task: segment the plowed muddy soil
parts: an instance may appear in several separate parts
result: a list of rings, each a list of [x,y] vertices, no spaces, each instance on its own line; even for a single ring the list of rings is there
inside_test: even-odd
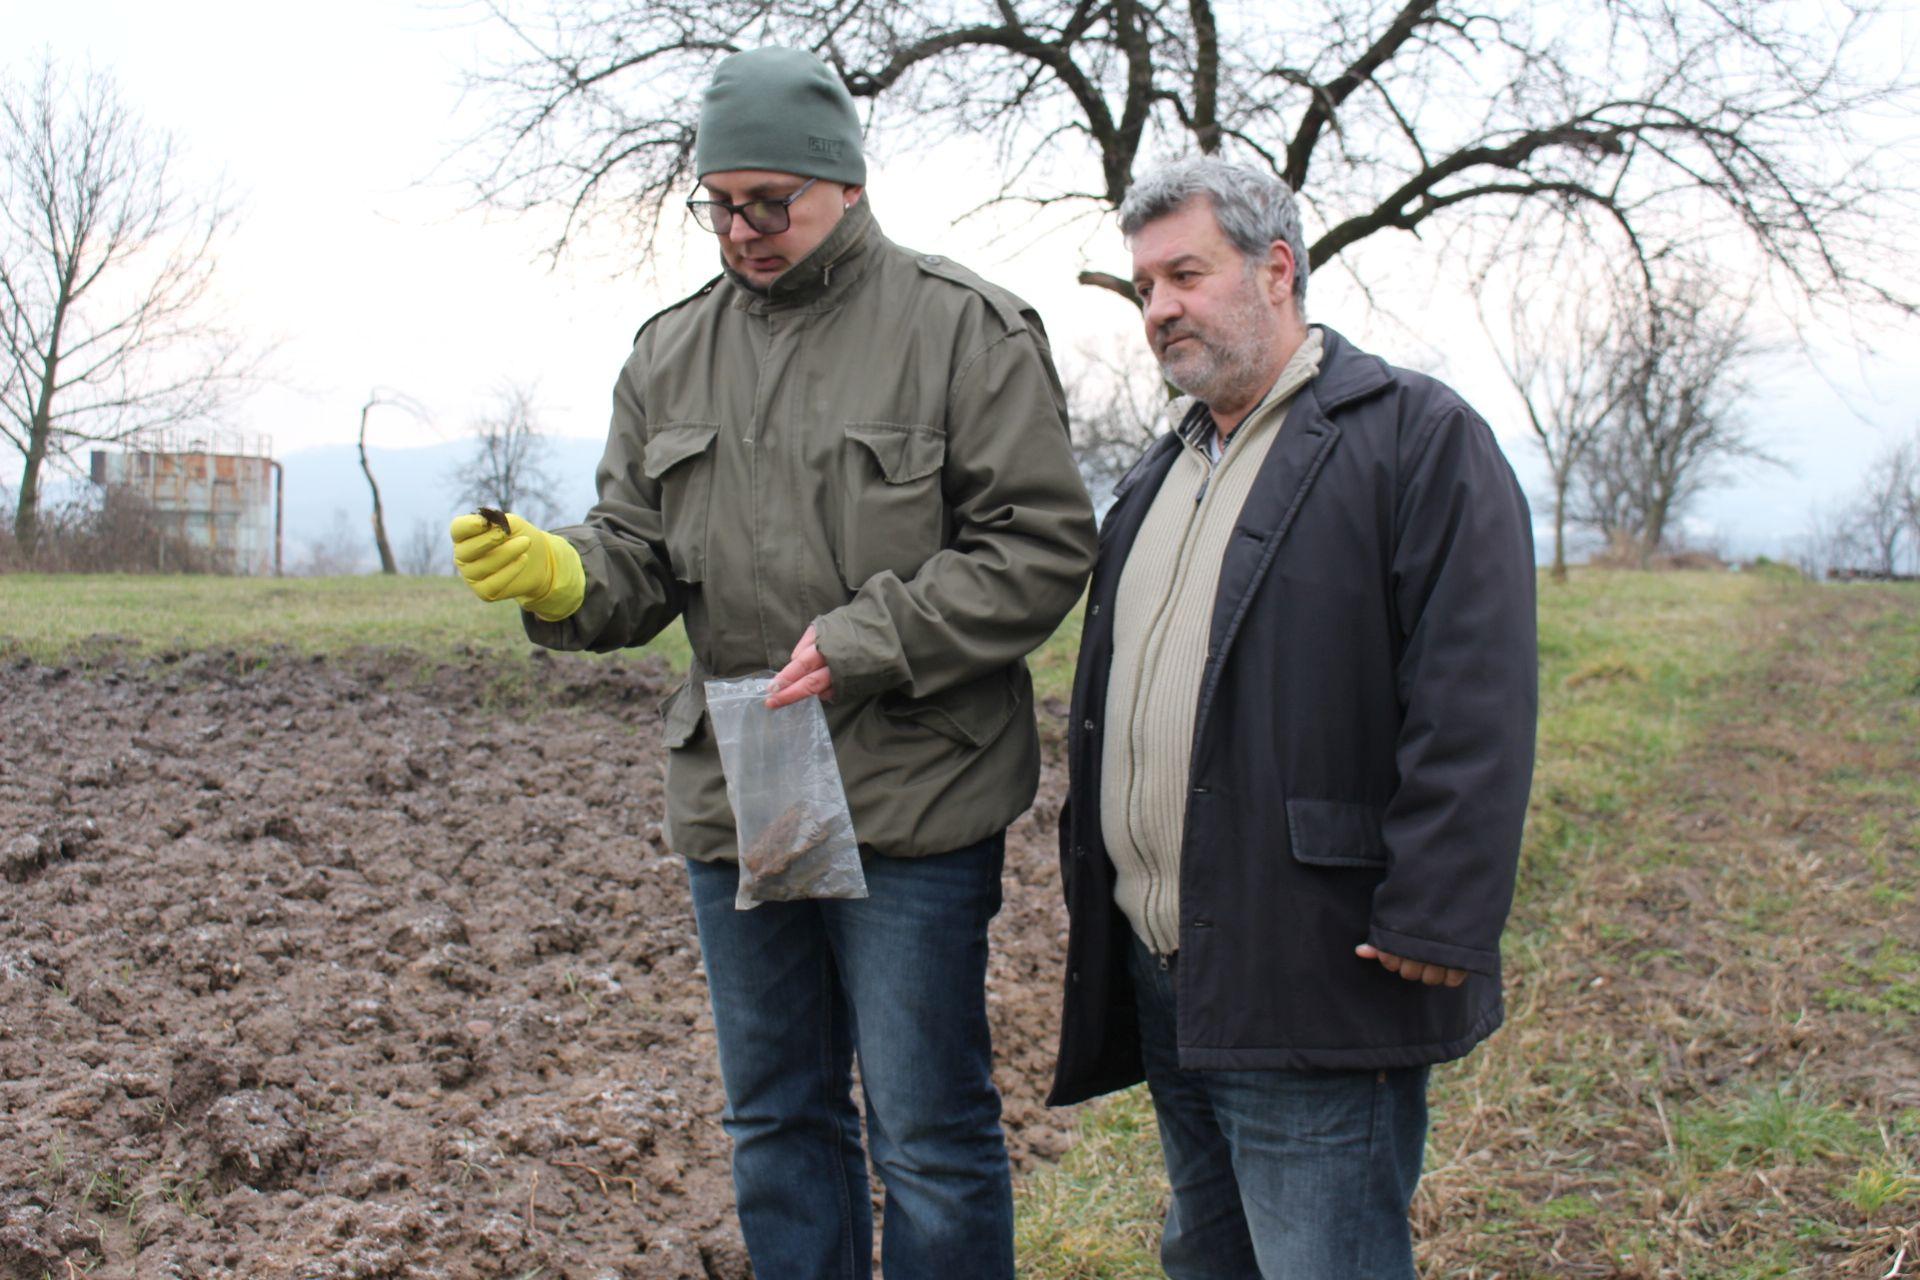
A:
[[[733,1279],[750,1273],[733,1221],[713,1036],[681,861],[664,846],[657,703],[673,680],[659,665],[541,656],[504,681],[476,654],[441,663],[381,652],[330,658],[199,653],[140,658],[108,655],[56,668],[13,658],[0,674],[0,1277],[256,1277],[293,1280],[496,1277]],[[1019,1165],[1064,1148],[1063,1119],[1043,1110],[1064,925],[1054,868],[1052,821],[1064,783],[1055,727],[1040,803],[1009,835],[1006,907],[995,924],[989,994],[1009,1137]]]

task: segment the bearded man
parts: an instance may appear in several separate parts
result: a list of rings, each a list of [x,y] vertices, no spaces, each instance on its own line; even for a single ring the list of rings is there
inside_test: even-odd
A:
[[[1293,194],[1275,179],[1210,159],[1180,163],[1138,181],[1120,207],[1149,342],[1169,381],[1192,398],[1174,403],[1174,424],[1119,484],[1100,535],[1073,695],[1069,800],[1059,831],[1071,925],[1063,1032],[1052,1102],[1062,1105],[1147,1080],[1172,1188],[1161,1259],[1173,1279],[1406,1280],[1414,1275],[1408,1214],[1424,1148],[1428,1067],[1464,1055],[1502,1021],[1498,941],[1510,903],[1531,775],[1536,707],[1535,581],[1527,504],[1488,426],[1448,387],[1362,352],[1329,328],[1305,323],[1306,253]]]

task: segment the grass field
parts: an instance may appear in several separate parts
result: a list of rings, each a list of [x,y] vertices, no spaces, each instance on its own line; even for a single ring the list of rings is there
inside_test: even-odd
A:
[[[1578,573],[1564,586],[1543,583],[1540,753],[1520,886],[1505,946],[1509,1025],[1470,1057],[1435,1074],[1434,1123],[1416,1216],[1426,1277],[1600,1276],[1743,1280],[1783,1276],[1920,1276],[1920,1008],[1920,592],[1907,588],[1817,586],[1788,575]],[[0,577],[0,645],[44,660],[81,661],[102,650],[231,649],[252,655],[378,645],[523,662],[527,649],[512,609],[479,606],[454,579],[244,580]],[[1078,1143],[1061,1162],[1025,1178],[1018,1203],[1022,1273],[1040,1280],[1152,1277],[1163,1194],[1150,1110],[1137,1092],[1083,1108]],[[1042,695],[1065,696],[1078,632],[1076,617],[1033,660]],[[676,631],[657,647],[682,666],[686,644]]]
[[[105,649],[136,653],[229,648],[249,655],[284,648],[303,653],[386,645],[444,657],[478,650],[517,660],[531,653],[516,606],[482,604],[457,577],[368,576],[289,579],[123,575],[0,575],[0,638],[40,661],[81,661]],[[689,660],[685,635],[676,624],[641,652],[658,652],[678,670]]]

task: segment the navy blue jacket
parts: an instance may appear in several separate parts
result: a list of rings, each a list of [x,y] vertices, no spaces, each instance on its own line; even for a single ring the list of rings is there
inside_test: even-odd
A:
[[[1502,1022],[1498,942],[1510,905],[1531,775],[1537,702],[1534,563],[1528,505],[1487,424],[1441,382],[1390,366],[1326,329],[1322,369],[1298,395],[1241,511],[1222,564],[1197,712],[1180,874],[1179,960],[1175,969],[1180,1066],[1187,1069],[1376,1068],[1426,1064],[1461,1056]],[[1173,434],[1156,441],[1120,485],[1100,532],[1069,721],[1070,791],[1060,824],[1062,869],[1071,923],[1060,1056],[1050,1102],[1068,1104],[1140,1081],[1142,1070],[1125,955],[1131,928],[1113,902],[1113,869],[1101,837],[1099,792],[1115,593],[1128,552],[1181,444]],[[1471,971],[1458,989],[1412,984],[1353,954],[1362,940],[1394,954]]]

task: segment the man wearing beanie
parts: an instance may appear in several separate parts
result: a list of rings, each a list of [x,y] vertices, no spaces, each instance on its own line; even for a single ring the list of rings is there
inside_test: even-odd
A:
[[[722,275],[644,324],[618,380],[596,504],[583,523],[548,534],[513,516],[505,532],[464,516],[453,527],[460,570],[482,598],[518,600],[530,638],[550,648],[608,650],[641,644],[681,617],[693,652],[688,681],[664,703],[670,842],[685,857],[714,1013],[740,1220],[756,1273],[764,1279],[868,1276],[872,1251],[868,1149],[885,1188],[881,1262],[888,1277],[982,1279],[1013,1276],[1011,1191],[983,997],[989,922],[999,907],[1005,828],[1034,798],[1039,759],[1031,680],[1024,662],[1078,599],[1095,547],[1090,505],[1070,454],[1062,395],[1038,316],[1020,300],[941,256],[906,251],[883,236],[866,197],[859,119],[840,79],[806,52],[763,48],[724,59],[702,102],[691,216],[719,239]],[[737,838],[701,684],[777,668],[775,705],[821,698],[863,856],[868,898],[771,903],[735,910]],[[866,1150],[850,1085],[856,1055],[865,1094]]]

